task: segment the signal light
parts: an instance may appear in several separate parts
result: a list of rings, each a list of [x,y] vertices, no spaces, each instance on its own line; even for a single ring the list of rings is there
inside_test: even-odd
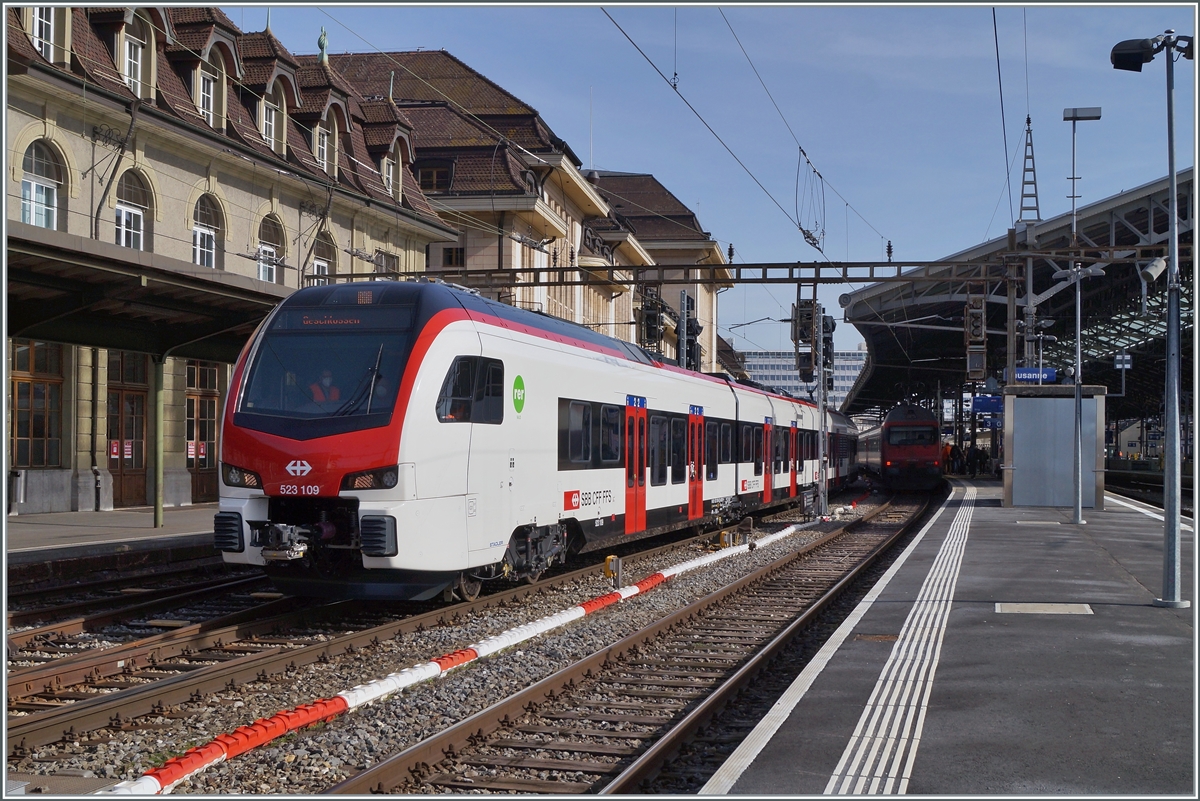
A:
[[[262,489],[262,482],[260,477],[254,472],[228,464],[222,463],[222,473],[224,482],[227,486],[257,489]]]
[[[964,332],[967,345],[985,343],[987,338],[986,323],[986,312],[983,298],[972,298],[964,309]]]
[[[386,489],[394,488],[397,484],[398,478],[398,467],[395,465],[347,475],[342,479],[341,490]]]

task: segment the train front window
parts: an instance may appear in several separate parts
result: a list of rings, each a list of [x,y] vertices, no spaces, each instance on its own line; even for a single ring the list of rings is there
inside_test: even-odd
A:
[[[906,446],[924,446],[937,444],[939,440],[937,429],[932,426],[893,426],[888,429],[888,441],[889,445]]]
[[[307,333],[299,334],[267,332],[247,381],[242,407],[243,412],[311,419],[391,412],[405,359],[409,337],[402,334],[365,333],[358,334],[344,333],[315,337]]]

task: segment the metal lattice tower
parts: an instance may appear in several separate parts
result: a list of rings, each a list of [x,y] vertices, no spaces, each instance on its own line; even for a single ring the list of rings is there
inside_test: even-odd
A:
[[[1027,114],[1026,123],[1026,137],[1022,186],[1021,205],[1019,221],[1041,221],[1038,202],[1035,165],[1031,124],[1031,118]],[[1032,217],[1027,217],[1025,212],[1032,212]]]

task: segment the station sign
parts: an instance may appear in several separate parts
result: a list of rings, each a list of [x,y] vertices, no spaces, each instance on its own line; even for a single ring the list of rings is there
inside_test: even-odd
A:
[[[974,399],[972,406],[972,412],[976,413],[999,414],[1003,412],[1003,397],[998,395],[977,395]]]
[[[1055,383],[1057,379],[1057,373],[1055,368],[1035,368],[1019,367],[1014,370],[1015,381],[1020,382],[1037,383],[1040,379],[1042,383]]]

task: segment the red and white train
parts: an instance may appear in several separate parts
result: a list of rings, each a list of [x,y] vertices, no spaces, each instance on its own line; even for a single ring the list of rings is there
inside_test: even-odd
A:
[[[866,471],[879,477],[887,488],[899,490],[931,490],[943,480],[942,449],[937,417],[931,412],[913,404],[902,404],[889,411],[880,425],[859,434],[859,448],[861,464]]]
[[[220,511],[215,520],[215,542],[226,562],[264,566],[280,589],[297,594],[357,598],[426,599],[448,590],[472,598],[486,579],[536,576],[568,555],[683,528],[717,525],[760,509],[803,503],[817,487],[817,409],[809,403],[663,363],[638,347],[571,323],[485,299],[471,291],[422,280],[303,288],[289,297],[264,321],[235,366],[222,419]],[[856,429],[846,416],[829,411],[830,486],[844,483],[855,471]]]

